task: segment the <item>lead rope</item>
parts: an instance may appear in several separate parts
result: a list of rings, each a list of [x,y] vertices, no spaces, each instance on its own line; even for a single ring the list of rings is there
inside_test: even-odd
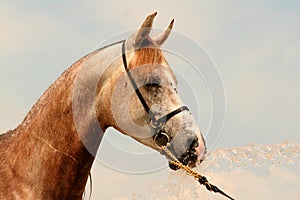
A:
[[[181,112],[186,110],[189,111],[188,107],[187,106],[183,106],[173,111],[158,119],[155,118],[154,114],[149,107],[146,102],[138,88],[138,87],[127,65],[126,52],[125,46],[126,40],[122,40],[122,57],[123,63],[125,70],[134,89],[140,101],[144,108],[144,109],[149,116],[151,121],[151,123],[156,132],[154,136],[154,139],[158,138],[158,136],[164,136],[169,141],[169,137],[161,132],[162,126],[171,118]],[[235,200],[222,191],[215,186],[209,183],[206,177],[202,176],[188,167],[184,165],[168,150],[166,146],[162,146],[158,145],[170,158],[171,159],[173,164],[184,170],[190,175],[194,177],[198,182],[206,187],[209,191],[213,191],[217,193],[219,193],[227,197],[232,200]]]
[[[190,168],[189,167],[184,165],[168,150],[166,146],[161,146],[161,148],[167,155],[171,159],[171,163],[184,170],[190,175],[194,177],[200,184],[205,186],[207,190],[212,191],[216,193],[219,193],[224,196],[232,200],[234,200],[234,199],[225,193],[217,187],[209,183],[207,179],[205,177],[194,171]]]

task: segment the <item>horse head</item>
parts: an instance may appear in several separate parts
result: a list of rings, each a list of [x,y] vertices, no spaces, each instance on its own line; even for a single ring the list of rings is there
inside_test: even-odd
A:
[[[175,75],[165,58],[160,47],[167,39],[173,27],[174,20],[173,19],[167,29],[154,35],[150,35],[153,22],[156,12],[146,18],[141,27],[126,40],[122,44],[121,57],[115,60],[108,69],[115,75],[106,81],[105,87],[110,89],[112,93],[99,92],[101,98],[109,96],[110,102],[105,104],[106,108],[98,109],[98,113],[109,112],[110,120],[111,123],[106,126],[112,126],[121,132],[133,138],[143,144],[161,152],[161,146],[166,145],[169,150],[185,165],[192,167],[202,160],[206,152],[205,142],[199,129],[193,117],[187,107],[183,105],[177,90],[177,80]],[[175,170],[178,168],[170,163],[170,168]]]

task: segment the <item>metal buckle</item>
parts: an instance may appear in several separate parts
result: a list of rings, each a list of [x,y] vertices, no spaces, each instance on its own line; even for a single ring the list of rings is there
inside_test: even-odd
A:
[[[150,124],[154,129],[157,129],[161,127],[162,125],[162,123],[156,120],[152,120],[151,119]]]
[[[153,140],[154,138],[155,145],[159,148],[163,147],[161,146],[166,146],[168,145],[170,141],[170,137],[165,133],[163,132],[159,132],[161,133],[155,134]]]

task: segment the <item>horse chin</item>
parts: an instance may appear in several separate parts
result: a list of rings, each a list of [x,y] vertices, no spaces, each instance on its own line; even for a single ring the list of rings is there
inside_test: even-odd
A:
[[[182,164],[191,168],[192,168],[196,167],[199,162],[200,164],[198,157],[196,153],[190,152],[189,151],[185,153],[179,158],[178,159]],[[172,162],[169,161],[169,168],[175,171],[179,169],[180,169],[177,165]]]
[[[178,150],[176,155],[174,147],[174,145],[171,145],[170,150],[171,151],[173,151],[174,152],[179,162],[188,167],[193,168],[195,167],[203,161],[205,153],[206,153],[206,149],[205,145],[201,145],[201,142],[200,144],[197,137],[190,141],[188,142],[189,146],[183,153],[178,154]],[[178,170],[179,168],[177,165],[170,161],[169,160],[169,165],[170,169],[174,170]]]

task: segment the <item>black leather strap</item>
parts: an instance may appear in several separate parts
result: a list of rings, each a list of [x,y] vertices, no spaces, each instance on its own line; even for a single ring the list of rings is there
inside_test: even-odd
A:
[[[157,121],[162,123],[166,122],[174,116],[181,112],[187,110],[185,111],[189,111],[189,108],[187,106],[183,106],[165,115],[157,120]]]
[[[189,109],[187,106],[183,106],[169,113],[158,119],[155,118],[154,114],[151,110],[149,106],[148,106],[139,89],[128,67],[127,62],[125,48],[125,41],[126,43],[125,39],[122,44],[122,54],[123,64],[127,74],[134,89],[144,109],[148,114],[150,118],[151,122],[151,126],[152,125],[154,129],[156,134],[158,134],[160,133],[162,128],[166,123],[166,122],[174,116],[181,112],[186,110],[189,111]]]
[[[122,54],[123,64],[127,74],[134,89],[137,95],[145,110],[148,114],[151,120],[155,120],[154,114],[153,113],[147,104],[144,98],[143,98],[141,93],[137,86],[136,82],[135,82],[129,69],[127,65],[127,61],[125,51],[125,41],[126,43],[125,39],[122,44]]]

